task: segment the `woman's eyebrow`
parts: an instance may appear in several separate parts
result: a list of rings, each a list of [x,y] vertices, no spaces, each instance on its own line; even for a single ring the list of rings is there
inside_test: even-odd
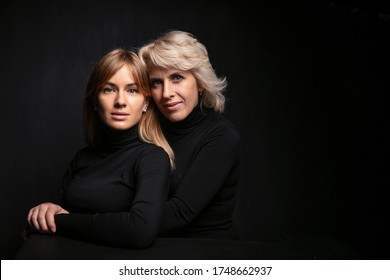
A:
[[[109,82],[107,82],[103,85],[108,85],[116,87],[118,87],[115,83],[111,82],[107,81]],[[138,86],[138,84],[136,83],[130,83],[125,85],[128,87],[129,86]]]

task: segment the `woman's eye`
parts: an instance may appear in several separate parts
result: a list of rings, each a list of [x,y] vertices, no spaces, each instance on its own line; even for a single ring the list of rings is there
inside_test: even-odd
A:
[[[114,92],[114,89],[111,87],[107,87],[103,88],[103,90],[104,93],[109,93]]]
[[[181,81],[183,78],[181,75],[173,75],[172,77],[172,81],[177,82]]]
[[[151,87],[155,87],[154,88],[162,84],[163,83],[159,80],[151,80],[150,83]]]
[[[135,94],[139,92],[138,89],[132,88],[133,89],[128,89],[127,91],[132,94]]]

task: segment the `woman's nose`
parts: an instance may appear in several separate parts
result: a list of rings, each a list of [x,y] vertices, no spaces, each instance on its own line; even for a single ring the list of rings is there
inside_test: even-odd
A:
[[[173,85],[171,85],[170,81],[166,81],[165,83],[164,81],[163,92],[162,94],[164,98],[172,98],[170,97],[174,96],[174,92],[173,88],[174,89]]]
[[[127,105],[125,99],[123,95],[123,93],[119,92],[117,95],[117,97],[115,101],[114,106],[116,108],[125,108]]]

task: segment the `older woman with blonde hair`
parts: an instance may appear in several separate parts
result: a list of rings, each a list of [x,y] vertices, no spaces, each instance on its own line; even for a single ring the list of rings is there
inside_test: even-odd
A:
[[[208,53],[206,47],[190,33],[178,30],[173,30],[164,34],[140,48],[138,54],[148,69],[152,97],[159,111],[159,117],[163,131],[175,154],[175,168],[172,178],[168,202],[165,206],[160,235],[167,236],[221,238],[236,238],[232,229],[233,220],[234,200],[239,177],[240,137],[236,128],[223,114],[225,106],[225,97],[223,93],[227,85],[226,78],[218,77],[209,60]]]

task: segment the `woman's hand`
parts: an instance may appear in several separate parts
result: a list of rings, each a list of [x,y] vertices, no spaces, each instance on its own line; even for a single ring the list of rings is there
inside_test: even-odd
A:
[[[29,214],[28,212],[27,220],[30,226],[35,230],[42,233],[56,233],[56,228],[54,216],[58,214],[69,214],[69,212],[58,205],[50,202],[46,202],[39,205],[30,209]]]

